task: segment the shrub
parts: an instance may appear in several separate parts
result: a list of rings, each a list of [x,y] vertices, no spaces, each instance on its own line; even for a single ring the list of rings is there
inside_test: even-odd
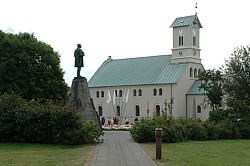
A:
[[[246,126],[241,126],[239,129],[239,131],[243,139],[250,139],[250,125]]]
[[[232,121],[228,120],[223,120],[225,121],[222,121],[218,123],[219,127],[219,139],[236,139],[241,138],[241,136],[239,130]]]
[[[238,123],[228,118],[218,118],[214,117],[204,122],[200,120],[196,119],[189,119],[185,118],[181,119],[176,119],[170,118],[166,116],[162,116],[158,117],[155,117],[149,120],[142,120],[141,122],[135,123],[137,124],[131,128],[131,134],[134,140],[138,142],[150,142],[155,141],[155,137],[154,132],[155,128],[159,127],[163,128],[163,136],[162,141],[168,143],[173,143],[188,140],[201,141],[205,140],[228,139],[250,138],[250,128],[248,123]],[[214,113],[221,115],[222,112],[216,111]],[[225,117],[224,115],[221,117]]]
[[[131,135],[133,139],[137,142],[141,143],[148,142],[155,142],[154,126],[151,120],[146,120],[142,119],[142,120],[134,125],[130,130]]]
[[[34,101],[28,102],[22,99],[15,95],[2,95],[0,98],[0,142],[18,142],[58,144],[71,145],[75,145],[87,143],[92,143],[96,141],[101,134],[101,130],[99,126],[95,122],[87,121],[82,121],[80,114],[70,108],[57,105],[53,103],[49,103],[45,105],[40,104]]]
[[[206,121],[205,120],[204,125],[206,129],[207,135],[207,139],[210,140],[215,140],[219,139],[220,129],[220,125],[217,125],[219,124],[214,122],[214,121]]]
[[[229,119],[229,115],[227,111],[225,110],[212,110],[214,111],[210,111],[209,114],[209,120],[211,121],[218,122],[223,121],[227,119]]]
[[[207,138],[206,134],[206,130],[205,126],[204,126],[202,121],[198,119],[180,119],[181,125],[182,123],[184,127],[186,131],[185,130],[185,135],[186,139],[191,140],[196,140],[200,141],[208,139]]]
[[[179,137],[176,129],[174,125],[170,125],[163,127],[163,140],[161,141],[168,143],[174,143],[179,142]]]

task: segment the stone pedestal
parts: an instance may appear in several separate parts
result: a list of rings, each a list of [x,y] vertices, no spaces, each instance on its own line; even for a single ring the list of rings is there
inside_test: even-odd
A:
[[[100,126],[100,120],[98,115],[95,109],[93,101],[91,97],[90,96],[87,80],[85,77],[75,77],[72,82],[71,90],[70,91],[69,98],[67,102],[67,106],[72,107],[74,107],[76,111],[81,112],[84,120],[93,120],[99,124]]]

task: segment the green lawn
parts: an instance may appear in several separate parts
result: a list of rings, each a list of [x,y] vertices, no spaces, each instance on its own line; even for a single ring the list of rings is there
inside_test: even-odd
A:
[[[90,161],[94,146],[90,145],[78,146],[65,146],[51,145],[29,144],[9,144],[0,144],[0,165],[3,166],[31,166],[75,166],[79,165],[83,166],[85,164]]]
[[[217,141],[204,141],[186,142],[171,144],[163,144],[162,149],[162,160],[158,162],[160,164],[158,165],[179,166],[236,166],[234,165],[241,166],[246,166],[250,165],[250,140],[221,140]],[[155,160],[155,144],[140,144],[151,156]]]

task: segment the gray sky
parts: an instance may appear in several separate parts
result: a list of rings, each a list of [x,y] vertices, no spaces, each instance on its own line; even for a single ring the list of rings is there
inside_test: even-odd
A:
[[[85,53],[84,62],[85,67],[81,70],[81,75],[86,77],[89,80],[101,64],[110,56],[114,59],[160,55],[166,55],[171,54],[172,44],[172,29],[170,27],[175,18],[179,17],[192,15],[197,13],[203,27],[201,30],[200,43],[202,63],[206,69],[211,69],[220,67],[224,62],[233,52],[235,47],[245,46],[250,44],[250,23],[249,19],[250,1],[248,0],[186,0],[116,0],[9,0],[2,0],[0,14],[0,29],[6,32],[10,32],[14,33],[25,32],[33,33],[38,39],[51,45],[61,56],[61,65],[65,72],[65,80],[70,86],[72,80],[76,74],[76,68],[74,68],[74,58],[73,53],[78,43],[82,44]],[[198,10],[194,9],[196,1],[198,4]]]

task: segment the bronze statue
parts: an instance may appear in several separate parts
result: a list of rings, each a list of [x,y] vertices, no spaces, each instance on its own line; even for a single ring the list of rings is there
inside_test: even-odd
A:
[[[80,75],[81,67],[84,67],[83,60],[84,53],[81,48],[81,44],[77,44],[77,48],[74,52],[75,62],[75,67],[77,67],[77,77],[81,77]]]

